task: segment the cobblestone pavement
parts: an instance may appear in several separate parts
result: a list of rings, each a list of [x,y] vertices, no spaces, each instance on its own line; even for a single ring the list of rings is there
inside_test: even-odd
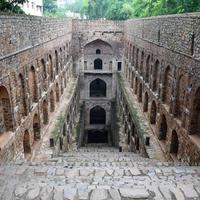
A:
[[[54,158],[41,162],[32,162],[20,161],[13,163],[6,164],[0,168],[0,188],[1,200],[17,199],[21,200],[25,199],[29,200],[33,199],[50,200],[84,200],[88,199],[93,200],[128,200],[135,199],[178,200],[196,200],[200,199],[200,168],[187,166],[182,164],[176,164],[165,162],[161,162],[151,159],[143,158],[136,154],[123,152],[119,153],[117,149],[108,147],[98,148],[89,147],[87,148],[82,148],[76,152],[71,152],[63,154],[59,158]]]

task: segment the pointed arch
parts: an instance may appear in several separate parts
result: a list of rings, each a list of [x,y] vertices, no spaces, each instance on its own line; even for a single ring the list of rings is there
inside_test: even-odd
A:
[[[177,90],[176,101],[176,117],[181,118],[183,113],[184,102],[186,93],[187,83],[184,76],[182,75],[181,75],[178,80],[177,87],[176,92]]]
[[[59,102],[60,98],[60,94],[59,87],[58,83],[56,83],[56,102]]]
[[[143,72],[144,68],[143,70],[144,66],[144,51],[142,51],[141,56],[140,69],[140,73],[143,77]]]
[[[106,112],[103,108],[99,106],[97,106],[93,107],[90,111],[90,124],[106,124]]]
[[[162,99],[164,103],[169,105],[170,104],[171,94],[171,87],[172,77],[171,70],[170,66],[167,66],[167,67],[164,74],[163,89]]]
[[[152,101],[151,107],[150,118],[150,123],[152,124],[156,124],[157,111],[157,107],[155,101]]]
[[[51,90],[50,95],[50,112],[54,112],[55,110],[55,103],[54,92],[55,91]]]
[[[138,92],[138,78],[136,76],[135,81],[135,94],[139,93]]]
[[[145,80],[148,84],[149,81],[149,77],[150,67],[150,55],[148,55],[146,62],[146,69]]]
[[[25,80],[22,74],[19,74],[19,79],[20,87],[19,85],[20,91],[21,107],[21,115],[23,116],[27,116],[28,112],[27,107],[26,98],[25,93],[26,95],[25,86]]]
[[[49,72],[50,75],[50,77],[51,83],[54,79],[53,64],[52,57],[53,56],[49,55],[49,68],[50,74]]]
[[[0,88],[0,134],[1,134],[7,131],[12,131],[13,129],[13,123],[12,112],[11,108],[10,97],[8,91],[5,87],[1,85]]]
[[[90,83],[90,97],[106,97],[106,92],[107,88],[106,83],[104,80],[98,78],[94,80]]]
[[[48,115],[48,104],[46,100],[44,100],[43,103],[43,108],[42,106],[43,112],[43,124],[46,125],[47,125],[49,120]]]
[[[37,84],[36,75],[36,71],[34,67],[35,66],[31,66],[31,68],[29,72],[29,80],[28,78],[30,93],[31,97],[33,102],[38,102],[38,97]]]
[[[190,128],[191,126],[190,130],[190,134],[196,134],[200,136],[200,86],[197,90],[193,99],[191,119],[191,123]]]
[[[148,93],[146,92],[144,96],[144,101],[143,112],[148,112]]]
[[[103,61],[99,58],[98,58],[94,60],[94,68],[95,70],[99,70],[103,69]]]
[[[23,141],[23,146],[25,156],[26,154],[30,154],[31,152],[30,137],[30,135],[27,129],[24,134]]]
[[[175,154],[173,155],[177,156],[179,148],[179,141],[177,132],[174,130],[172,131],[171,140],[170,149],[170,153]]]
[[[141,102],[142,102],[142,83],[139,84],[139,88],[138,101]]]
[[[44,79],[48,78],[47,77],[47,73],[46,64],[44,59],[41,59],[42,72],[43,78]]]
[[[34,136],[34,140],[37,140],[41,138],[40,131],[41,130],[40,123],[40,118],[38,114],[35,114],[33,118],[33,128]]]
[[[165,141],[167,137],[168,128],[167,121],[165,115],[162,115],[161,118],[160,126],[158,139],[161,140]]]
[[[55,50],[55,63],[56,75],[58,75],[59,71],[59,65],[58,52],[59,51]]]
[[[153,91],[157,91],[158,87],[158,72],[160,64],[159,60],[156,60],[153,70],[153,89],[152,87]]]
[[[101,54],[101,50],[100,49],[96,49],[96,54]]]

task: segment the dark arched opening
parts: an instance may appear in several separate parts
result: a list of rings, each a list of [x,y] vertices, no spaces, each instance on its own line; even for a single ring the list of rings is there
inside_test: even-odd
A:
[[[33,102],[37,102],[38,100],[37,90],[37,86],[36,75],[35,69],[32,65],[30,72],[29,73],[29,86],[30,92],[32,99]]]
[[[106,122],[106,112],[103,108],[99,106],[96,106],[90,110],[90,124],[105,124]]]
[[[30,154],[31,153],[30,138],[29,132],[26,130],[24,134],[23,143],[24,154],[27,155],[25,154]]]
[[[50,54],[49,57],[49,64],[50,78],[51,82],[52,82],[54,78],[53,65],[52,58]]]
[[[162,116],[160,126],[159,134],[158,139],[161,140],[166,140],[168,128],[167,123],[166,117],[163,115]]]
[[[56,74],[60,73],[59,72],[59,66],[58,53],[56,49],[55,54],[55,62]]]
[[[48,104],[46,100],[44,100],[43,103],[43,124],[47,125],[48,123]]]
[[[101,50],[99,49],[97,49],[96,52],[96,54],[101,54]]]
[[[154,66],[153,71],[153,91],[156,91],[158,87],[158,82],[157,84],[158,80],[157,82],[158,77],[159,63],[159,61],[157,60]]]
[[[171,84],[172,78],[170,66],[168,66],[165,71],[164,75],[163,90],[162,98],[163,102],[169,105],[171,96],[170,92],[171,88]]]
[[[148,112],[148,93],[146,91],[144,98],[144,103],[143,110],[144,112]]]
[[[179,143],[177,132],[174,130],[173,129],[171,138],[170,153],[171,153],[175,155],[179,154],[178,153]]]
[[[90,83],[90,97],[106,97],[106,83],[102,80],[98,78],[99,79],[96,79]]]
[[[46,63],[45,63],[44,59],[41,59],[42,71],[43,78],[46,79],[47,77]]]
[[[56,85],[56,102],[59,102],[60,95],[59,92],[59,86],[57,82]]]
[[[27,108],[26,100],[25,93],[26,95],[25,86],[25,82],[24,78],[22,74],[19,75],[20,83],[20,92],[21,106],[21,115],[23,116],[27,116],[28,111]]]
[[[150,67],[150,55],[148,55],[146,62],[146,69],[145,80],[148,84],[149,81],[149,77]]]
[[[190,134],[195,134],[200,135],[200,89],[199,87],[196,93],[193,101],[193,105],[191,122]]]
[[[150,119],[150,123],[153,124],[155,124],[156,123],[157,109],[155,101],[153,101],[151,107]]]
[[[7,90],[4,86],[0,86],[0,134],[6,131],[12,131],[13,129],[13,125],[12,114],[10,100],[9,94]]]
[[[141,102],[142,102],[142,83],[140,83],[139,86],[139,90],[138,101]]]
[[[33,128],[34,136],[34,140],[36,140],[40,139],[41,135],[40,137],[40,120],[38,115],[36,114],[35,113],[33,120]]]
[[[103,68],[103,64],[102,60],[98,58],[99,59],[94,60],[94,69],[102,69]]]
[[[54,112],[55,108],[55,102],[53,89],[50,93],[50,112]]]

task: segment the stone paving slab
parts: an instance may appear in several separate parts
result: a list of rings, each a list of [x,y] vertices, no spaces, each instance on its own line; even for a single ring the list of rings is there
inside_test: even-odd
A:
[[[138,199],[142,200],[146,199],[153,200],[200,200],[200,167],[192,167],[182,164],[174,165],[173,163],[161,162],[155,160],[143,158],[136,154],[124,152],[122,153],[115,152],[114,148],[98,149],[92,148],[81,149],[76,152],[71,152],[63,154],[59,157],[50,159],[42,162],[30,162],[20,161],[13,163],[9,163],[0,167],[0,200],[44,200],[131,200]]]

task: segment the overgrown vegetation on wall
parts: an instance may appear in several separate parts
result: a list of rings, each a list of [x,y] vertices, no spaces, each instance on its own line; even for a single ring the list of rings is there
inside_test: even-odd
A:
[[[65,119],[63,114],[62,114],[56,119],[56,123],[54,128],[52,132],[51,133],[51,138],[55,139],[54,140],[54,143],[58,143],[57,142],[61,134],[63,126],[64,126]]]
[[[144,125],[141,120],[138,114],[138,112],[137,108],[133,105],[131,100],[129,94],[128,95],[126,89],[125,84],[123,79],[122,79],[120,74],[118,74],[118,78],[119,82],[118,80],[120,90],[126,101],[129,109],[130,114],[136,128],[138,136],[139,136],[141,143],[142,141],[143,146],[145,146],[145,136],[147,135],[145,130]],[[144,149],[145,151],[145,148]]]

